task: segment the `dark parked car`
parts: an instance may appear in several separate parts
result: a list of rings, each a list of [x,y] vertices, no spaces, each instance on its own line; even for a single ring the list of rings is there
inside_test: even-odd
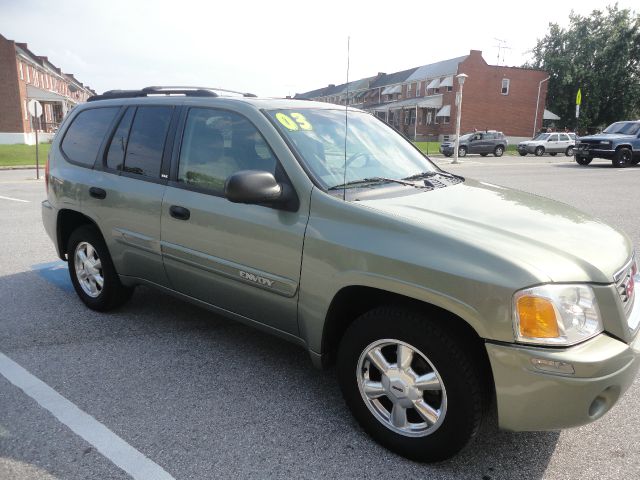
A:
[[[605,129],[602,133],[580,138],[575,150],[575,159],[578,164],[583,165],[588,165],[595,158],[611,159],[614,167],[622,168],[640,163],[640,120],[635,121],[627,121],[615,122]]]
[[[458,155],[462,158],[468,154],[478,154],[485,156],[491,153],[497,157],[502,156],[508,144],[508,141],[502,132],[492,131],[485,131],[466,134],[461,136],[460,139]],[[447,157],[454,155],[455,142],[451,141],[442,143],[439,150],[443,154]]]

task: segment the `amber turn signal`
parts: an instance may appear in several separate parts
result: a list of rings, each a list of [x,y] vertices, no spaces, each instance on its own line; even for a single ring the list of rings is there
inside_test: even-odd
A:
[[[544,298],[525,295],[517,299],[517,311],[519,319],[519,332],[522,337],[533,338],[556,338],[560,336],[555,309],[551,301]]]

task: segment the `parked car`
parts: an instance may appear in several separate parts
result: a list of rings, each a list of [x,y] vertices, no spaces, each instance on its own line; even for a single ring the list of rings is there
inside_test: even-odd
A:
[[[558,133],[555,132],[551,133],[541,133],[529,141],[520,142],[517,147],[518,152],[521,156],[525,156],[530,153],[540,157],[546,153],[554,157],[559,153],[563,153],[567,156],[573,156],[576,139],[576,134],[560,132]]]
[[[575,159],[577,163],[584,166],[589,165],[594,158],[601,158],[611,160],[614,167],[622,168],[640,163],[640,120],[636,121],[626,121],[616,122],[607,127],[601,134],[593,135],[580,138],[580,140],[575,151]]]
[[[509,142],[502,132],[492,131],[478,132],[465,134],[460,137],[458,156],[463,157],[469,154],[479,154],[486,157],[490,153],[497,157],[502,156]],[[455,141],[450,141],[441,143],[439,151],[447,157],[451,157],[455,151]]]
[[[499,426],[508,430],[553,430],[590,423],[608,412],[633,381],[640,365],[640,303],[634,293],[639,281],[632,241],[623,233],[567,205],[530,194],[461,177],[440,169],[396,131],[364,112],[316,102],[252,98],[209,89],[152,87],[141,90],[108,92],[74,108],[53,141],[46,169],[47,198],[42,205],[43,223],[61,259],[67,261],[72,285],[86,307],[102,312],[119,307],[130,298],[136,285],[148,285],[305,347],[318,368],[337,363],[336,373],[345,401],[364,429],[377,441],[403,456],[422,461],[438,461],[456,454],[476,432],[495,397]],[[260,396],[263,385],[246,385],[246,395]]]

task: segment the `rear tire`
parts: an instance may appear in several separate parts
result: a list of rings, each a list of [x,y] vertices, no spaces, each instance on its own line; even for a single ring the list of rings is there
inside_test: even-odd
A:
[[[500,157],[503,155],[504,151],[504,147],[500,145],[498,146],[496,146],[493,153],[495,157]]]
[[[87,307],[97,311],[106,311],[114,309],[125,303],[132,296],[133,288],[122,285],[116,271],[107,247],[101,234],[95,226],[85,225],[74,230],[70,236],[67,247],[68,267],[72,283],[77,294]]]
[[[570,146],[566,149],[565,154],[567,156],[573,156],[574,154],[574,147],[572,146]]]
[[[576,156],[575,159],[578,164],[584,166],[586,166],[590,164],[592,160],[591,158]]]
[[[536,156],[541,156],[543,155],[545,151],[544,147],[540,146],[538,147],[536,147],[535,152],[534,152]]]
[[[337,361],[338,378],[345,401],[362,428],[376,441],[398,454],[417,461],[431,462],[447,459],[459,452],[477,432],[488,406],[490,391],[484,363],[477,356],[475,346],[465,335],[454,334],[450,328],[416,311],[395,307],[380,307],[366,313],[354,321],[346,331],[340,343]],[[397,360],[401,347],[412,351],[407,363]],[[420,378],[429,379],[429,387],[421,386],[415,379],[416,374]],[[409,377],[403,376],[403,372],[409,372]]]
[[[624,168],[632,164],[633,157],[632,152],[629,148],[624,147],[617,150],[614,157],[612,162],[614,167],[619,168]]]

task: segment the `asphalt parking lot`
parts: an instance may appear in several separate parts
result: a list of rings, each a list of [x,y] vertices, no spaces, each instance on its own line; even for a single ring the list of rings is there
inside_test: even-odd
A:
[[[405,460],[377,445],[360,429],[344,406],[333,371],[316,371],[302,349],[147,288],[138,288],[131,302],[115,313],[101,314],[86,309],[72,290],[65,264],[60,263],[40,221],[40,202],[45,196],[43,182],[34,180],[34,170],[0,171],[0,351],[111,432],[172,479],[249,478],[335,478],[524,479],[634,479],[640,471],[640,380],[636,380],[623,399],[608,415],[594,424],[560,432],[510,433],[497,431],[490,423],[456,459],[436,465],[424,465]],[[450,159],[436,159],[443,168],[459,174],[548,196],[587,211],[626,231],[638,248],[640,244],[640,167],[614,170],[607,161],[582,168],[565,158],[467,157],[462,165],[450,165]],[[131,477],[6,378],[0,374],[0,479],[118,479]]]

